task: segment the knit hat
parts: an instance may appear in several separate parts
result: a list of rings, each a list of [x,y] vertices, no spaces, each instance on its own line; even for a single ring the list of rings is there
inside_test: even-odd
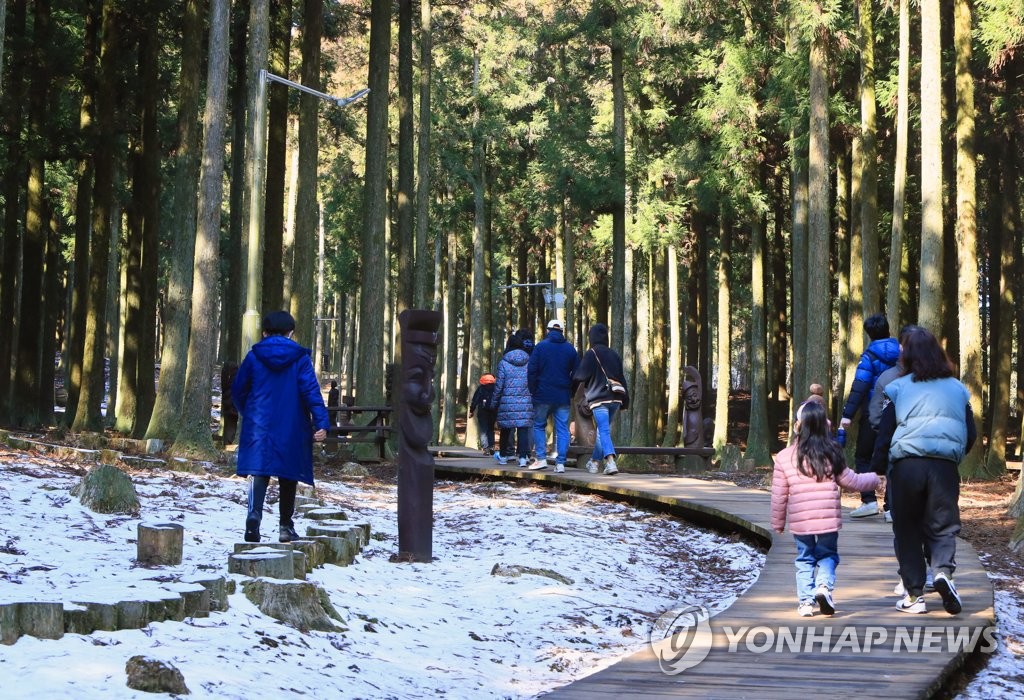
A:
[[[295,330],[296,324],[294,319],[289,312],[282,310],[269,313],[264,317],[262,324],[262,330],[269,335],[284,335]]]
[[[496,379],[494,375],[489,373],[481,375],[479,382],[481,385],[496,384]]]

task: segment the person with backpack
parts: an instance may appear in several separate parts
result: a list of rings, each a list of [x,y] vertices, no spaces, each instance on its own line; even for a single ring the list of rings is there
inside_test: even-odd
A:
[[[871,342],[861,355],[850,392],[843,409],[840,428],[845,430],[859,412],[860,418],[854,455],[856,473],[871,472],[871,461],[877,433],[870,421],[868,407],[876,381],[881,374],[895,365],[901,356],[899,342],[890,336],[890,329],[885,315],[879,313],[871,315],[864,323],[864,330]],[[879,514],[876,493],[872,490],[861,493],[862,505],[851,512],[851,517],[859,519]],[[884,510],[888,512],[888,503],[884,503]]]

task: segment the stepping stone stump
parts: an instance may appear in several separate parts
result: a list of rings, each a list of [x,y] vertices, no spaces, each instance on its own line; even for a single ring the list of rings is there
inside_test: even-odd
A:
[[[264,577],[289,580],[294,578],[295,567],[293,553],[289,551],[259,548],[261,549],[229,555],[228,573],[235,573],[254,578]]]
[[[320,521],[327,520],[347,520],[347,514],[340,509],[327,507],[319,507],[305,512],[304,515],[307,519]]]
[[[290,553],[293,558],[293,562],[295,567],[293,577],[297,579],[305,579],[305,573],[312,569],[308,567],[307,557],[300,548],[296,548],[293,543],[235,543],[234,548],[236,554],[247,552],[274,550]]]
[[[14,603],[0,604],[0,643],[11,646],[23,635],[46,639],[60,639],[64,634],[64,604],[60,602],[18,602]]]
[[[297,511],[301,510],[305,506],[311,506],[315,508],[320,507],[324,504],[319,499],[311,497],[301,496],[296,496],[295,505]]]
[[[369,536],[369,525],[364,523],[360,524],[336,521],[322,521],[307,526],[307,537],[323,536],[338,537],[348,540],[357,555],[368,542]]]
[[[283,582],[264,579],[256,579],[243,582],[242,586],[245,596],[265,614],[301,630],[339,631],[344,628],[339,624],[344,621],[333,606],[327,593],[323,588],[311,582]]]
[[[139,524],[137,532],[137,563],[161,566],[181,565],[183,553],[183,539],[184,529],[182,525],[170,523]]]
[[[356,550],[352,543],[343,537],[320,535],[308,535],[303,539],[313,541],[322,545],[324,554],[324,562],[340,566],[347,566],[353,563],[356,554]]]

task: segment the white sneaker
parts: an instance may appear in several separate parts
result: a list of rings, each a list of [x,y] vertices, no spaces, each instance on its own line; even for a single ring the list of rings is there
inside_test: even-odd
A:
[[[589,473],[594,474],[598,473],[599,465],[597,461],[590,459],[586,464],[586,471]]]
[[[525,468],[527,465],[527,459],[524,457],[520,457],[518,461],[518,464],[520,468]]]
[[[890,523],[890,525],[893,521],[892,515],[890,511],[885,511],[884,514],[884,518],[886,523]]]
[[[902,579],[900,579],[895,586],[893,590],[893,594],[902,597],[906,595],[906,589],[903,583]]]
[[[801,602],[798,606],[798,614],[802,617],[810,617],[814,615],[815,609],[815,603],[808,601],[804,601],[806,602]]]
[[[856,518],[862,518],[876,515],[879,513],[877,505],[877,502],[868,502],[870,503],[865,503],[851,512],[849,517]]]
[[[944,610],[951,615],[955,615],[960,613],[962,609],[962,603],[960,598],[952,581],[945,572],[940,572],[934,576],[934,583],[935,589],[941,596]]]
[[[897,610],[908,613],[919,614],[927,612],[925,602],[923,597],[912,598],[908,593],[901,600],[897,602],[896,606]]]
[[[833,615],[835,611],[834,604],[831,591],[827,587],[826,585],[819,585],[815,594],[815,600],[817,603],[820,611],[825,615]]]
[[[557,463],[554,468],[554,472],[557,473],[564,473],[565,471],[565,465],[561,463]]]
[[[536,458],[526,466],[527,469],[534,470],[542,470],[547,468],[547,464],[545,459],[541,458]]]
[[[617,465],[613,457],[608,457],[605,461],[605,467],[603,471],[604,475],[612,475],[618,473]]]

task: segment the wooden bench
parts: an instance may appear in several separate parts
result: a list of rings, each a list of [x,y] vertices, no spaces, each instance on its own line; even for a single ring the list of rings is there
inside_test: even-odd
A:
[[[324,445],[340,446],[361,443],[376,443],[380,460],[386,459],[386,444],[394,428],[391,424],[391,416],[394,409],[390,406],[354,406],[343,405],[327,409],[332,423],[327,432],[327,438],[323,441]],[[363,420],[367,415],[369,420]]]

